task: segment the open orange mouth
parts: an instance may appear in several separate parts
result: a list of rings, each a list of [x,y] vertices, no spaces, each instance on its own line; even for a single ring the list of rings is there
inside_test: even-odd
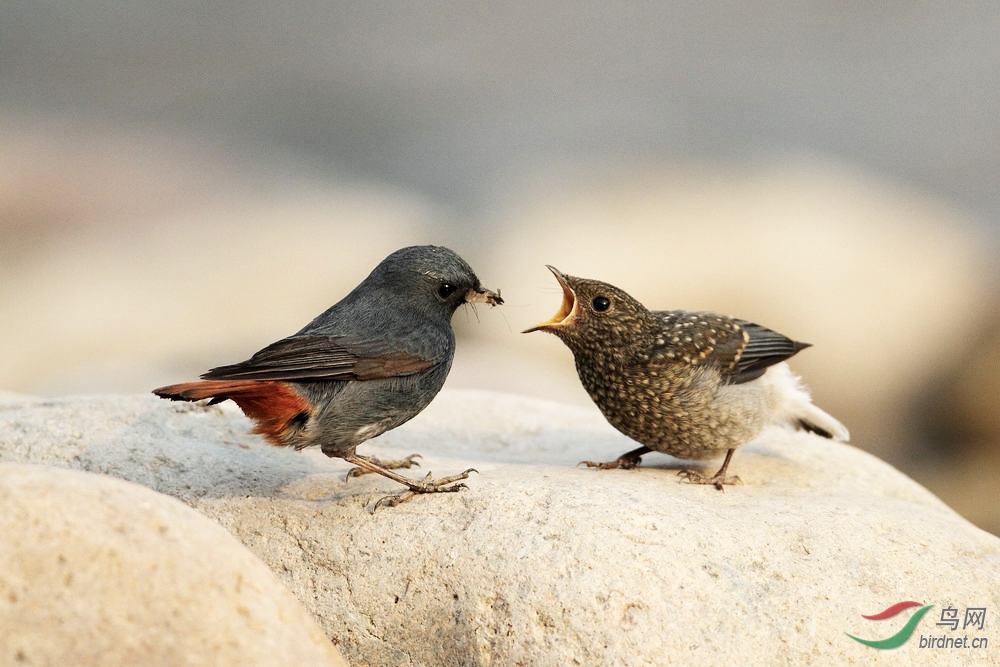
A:
[[[563,290],[563,300],[559,310],[551,319],[541,323],[523,331],[522,333],[527,333],[539,330],[545,330],[568,325],[575,319],[576,305],[576,300],[575,295],[565,277],[559,270],[547,264],[547,268],[551,271],[558,281]]]

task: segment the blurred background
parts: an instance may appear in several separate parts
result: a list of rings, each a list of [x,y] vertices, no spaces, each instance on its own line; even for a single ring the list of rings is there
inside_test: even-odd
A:
[[[458,313],[459,353],[448,387],[494,388],[589,406],[567,349],[554,337],[516,333],[556,312],[561,292],[543,264],[620,286],[651,307],[717,310],[759,322],[815,346],[793,359],[819,404],[850,426],[854,444],[902,468],[975,523],[1000,535],[1000,317],[997,262],[1000,217],[1000,10],[990,3],[711,1],[694,3],[513,0],[502,4],[323,0],[186,2],[84,0],[77,2],[2,2],[0,14],[0,390],[39,395],[142,392],[245,357],[264,345],[294,332],[352,288],[389,252],[412,243],[447,244],[469,260],[486,286],[503,289],[506,307]]]

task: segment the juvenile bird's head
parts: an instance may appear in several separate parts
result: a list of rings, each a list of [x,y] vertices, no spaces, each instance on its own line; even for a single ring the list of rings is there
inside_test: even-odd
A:
[[[579,350],[621,349],[636,346],[649,327],[650,313],[642,304],[620,289],[603,282],[566,275],[551,266],[547,266],[557,279],[563,290],[563,299],[560,309],[551,319],[521,332],[545,331],[556,335],[575,352]]]
[[[403,304],[410,309],[420,311],[430,316],[443,316],[450,318],[458,307],[467,303],[484,303],[494,306],[501,305],[503,301],[499,294],[483,287],[473,270],[458,254],[444,247],[426,245],[402,248],[391,254],[378,265],[367,279],[356,289],[377,295],[386,302]]]

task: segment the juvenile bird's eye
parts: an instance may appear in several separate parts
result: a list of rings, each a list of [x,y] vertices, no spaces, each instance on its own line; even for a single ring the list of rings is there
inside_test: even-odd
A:
[[[438,288],[438,293],[442,298],[446,299],[450,296],[455,292],[456,288],[455,286],[449,283],[444,283]]]
[[[602,296],[598,296],[593,299],[592,304],[593,309],[598,312],[603,312],[609,309],[611,305],[610,299]]]

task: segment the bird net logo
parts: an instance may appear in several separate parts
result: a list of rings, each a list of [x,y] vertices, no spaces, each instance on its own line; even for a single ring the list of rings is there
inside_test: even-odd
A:
[[[939,619],[929,634],[920,634],[918,647],[922,649],[988,649],[988,638],[977,634],[985,629],[987,611],[985,607],[966,607],[962,609],[950,605],[940,609]],[[896,633],[884,639],[866,639],[844,632],[857,642],[876,649],[885,650],[898,648],[909,640],[924,617],[935,606],[913,601],[904,601],[892,605],[880,613],[861,616],[870,621],[881,621],[895,617],[912,608],[918,608]]]

